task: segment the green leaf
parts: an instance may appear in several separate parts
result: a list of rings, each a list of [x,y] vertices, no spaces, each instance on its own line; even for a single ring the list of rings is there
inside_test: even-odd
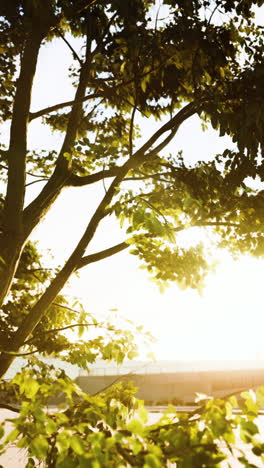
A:
[[[241,422],[241,426],[245,432],[246,430],[250,435],[254,435],[260,432],[257,425],[252,421],[243,421]]]
[[[70,440],[70,445],[74,452],[78,454],[79,455],[81,455],[85,453],[85,446],[83,440],[77,435],[72,435],[71,439]]]
[[[40,386],[36,379],[29,377],[30,378],[26,378],[24,386],[24,392],[26,396],[26,397],[31,399],[34,398],[40,387]]]
[[[147,80],[145,79],[143,79],[140,84],[141,88],[144,93],[146,92],[147,84]]]
[[[144,432],[144,427],[140,421],[135,419],[133,419],[128,423],[127,428],[128,430],[135,434],[142,435]]]
[[[226,408],[226,414],[228,418],[232,418],[233,407],[230,402],[226,402],[225,406]]]
[[[19,430],[16,428],[12,430],[7,437],[7,441],[13,442],[17,439],[20,434]]]
[[[48,435],[50,435],[54,433],[58,430],[58,424],[56,424],[56,422],[49,418],[48,417],[47,423],[45,427],[46,430]]]
[[[70,440],[71,436],[67,431],[63,431],[58,434],[55,445],[58,450],[59,453],[61,453],[65,451],[67,451],[70,446]]]
[[[63,457],[63,459],[58,461],[56,464],[56,468],[76,468],[80,466],[78,462],[79,461],[74,460],[72,456],[65,456],[67,457]],[[87,465],[87,468],[90,468],[91,465]]]
[[[145,461],[144,468],[160,468],[162,466],[158,458],[153,454],[149,454],[145,456]]]
[[[78,336],[81,338],[83,335],[86,327],[82,326],[79,326],[78,329]]]
[[[231,407],[238,408],[239,404],[238,406],[238,402],[237,399],[234,395],[229,398],[230,404],[233,406]]]
[[[17,447],[19,448],[23,448],[27,447],[28,443],[28,441],[27,437],[24,437],[20,438],[16,444]]]
[[[120,68],[120,73],[123,74],[125,69],[126,63],[126,61],[123,61]]]
[[[137,411],[141,422],[143,423],[141,424],[146,424],[148,420],[148,413],[146,409],[143,404],[140,404],[140,405]]]
[[[39,407],[33,410],[33,413],[35,417],[37,422],[44,422],[46,418],[46,416],[44,412],[41,407],[40,409]]]
[[[30,448],[33,455],[39,458],[45,458],[47,454],[49,448],[49,444],[47,440],[44,436],[40,435],[39,436],[33,439],[30,443]]]

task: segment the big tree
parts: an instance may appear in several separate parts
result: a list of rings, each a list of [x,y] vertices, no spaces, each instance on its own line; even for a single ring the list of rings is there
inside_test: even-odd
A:
[[[1,309],[0,324],[1,343],[0,376],[4,375],[17,355],[32,353],[55,354],[84,367],[99,355],[106,359],[122,360],[125,356],[133,357],[135,349],[131,339],[133,333],[98,322],[83,311],[69,306],[60,292],[71,275],[80,269],[130,247],[158,281],[177,281],[184,287],[200,287],[209,267],[205,248],[201,244],[185,250],[177,241],[177,232],[196,226],[211,232],[211,245],[229,249],[236,255],[245,252],[262,256],[264,247],[263,226],[263,191],[250,189],[248,177],[264,181],[263,149],[264,121],[263,81],[264,73],[262,28],[255,25],[253,9],[262,5],[262,0],[164,0],[160,7],[152,0],[11,0],[0,3],[0,74],[1,123],[11,126],[8,145],[1,144],[1,156],[0,305]],[[208,406],[203,421],[209,431],[201,433],[196,419],[187,427],[185,420],[178,422],[176,439],[171,420],[165,428],[152,428],[143,444],[144,429],[136,423],[118,433],[117,425],[121,423],[117,415],[122,403],[124,419],[132,399],[115,392],[116,407],[110,392],[102,401],[83,395],[63,375],[51,377],[45,365],[32,360],[30,368],[13,381],[13,398],[19,386],[19,399],[26,399],[13,438],[23,433],[20,446],[30,446],[30,453],[46,461],[48,466],[129,466],[163,466],[166,459],[185,460],[184,466],[214,466],[219,460],[213,439],[224,433],[227,445],[232,438],[232,427],[225,422],[230,417],[230,408],[222,404]],[[64,265],[56,274],[42,268],[37,248],[30,240],[31,233],[46,215],[64,188],[94,184],[107,179],[105,193],[90,219],[80,240]],[[31,107],[31,96],[40,48],[59,40],[72,52],[72,64],[69,72],[75,94],[74,99],[34,111]],[[194,115],[198,115],[203,125],[209,125],[232,138],[233,144],[209,163],[201,162],[188,166],[182,154],[167,150],[168,145],[176,140],[179,127]],[[29,147],[27,140],[31,122],[36,119],[65,136],[60,151],[48,151],[44,141],[42,152]],[[101,252],[89,252],[89,246],[101,222],[108,216],[115,216],[120,222],[125,241],[106,246]],[[62,415],[47,419],[39,407],[55,391],[64,391],[72,407]],[[116,339],[98,337],[71,343],[63,332],[67,327],[81,328],[86,326],[105,327]],[[47,180],[45,185],[28,205],[24,203],[30,173]],[[159,125],[150,137],[144,139],[144,120],[155,117]],[[256,427],[237,420],[251,436],[257,432]],[[248,412],[255,408],[253,400],[247,395]],[[75,439],[67,444],[74,423]],[[73,393],[83,402],[75,408]],[[87,445],[94,451],[88,463]],[[257,446],[255,451],[261,454],[264,447]],[[213,410],[221,417],[214,421]],[[186,449],[191,460],[186,465]],[[34,460],[30,458],[28,466],[34,466]],[[97,463],[100,454],[104,459]],[[29,405],[30,398],[36,402]]]
[[[2,179],[0,251],[1,257],[1,282],[0,287],[2,348],[0,375],[4,374],[20,349],[31,352],[41,346],[40,333],[54,328],[52,308],[63,287],[73,273],[91,263],[117,253],[133,244],[133,253],[138,255],[158,281],[178,281],[184,286],[199,287],[209,267],[203,247],[181,248],[177,243],[177,232],[196,225],[214,231],[212,242],[237,252],[250,251],[259,255],[263,249],[263,225],[262,191],[254,192],[246,185],[247,176],[263,178],[263,46],[262,29],[255,25],[252,10],[256,1],[165,1],[158,10],[153,1],[28,1],[5,2],[1,3],[1,118],[3,123],[10,121],[9,147],[1,149],[1,169]],[[108,187],[77,245],[64,265],[54,277],[46,272],[32,276],[38,262],[36,248],[28,242],[32,233],[64,188],[94,184],[109,178]],[[31,112],[31,95],[40,47],[56,39],[62,40],[71,51],[73,61],[70,72],[75,93],[75,99]],[[235,143],[232,152],[229,148],[210,163],[201,162],[189,167],[181,154],[170,154],[165,148],[176,137],[180,125],[197,113],[202,121],[219,129],[220,135],[230,135]],[[43,150],[39,153],[28,147],[27,134],[33,119],[42,119],[42,123],[65,134],[60,152]],[[115,216],[127,227],[123,242],[110,246],[106,244],[105,250],[91,254],[87,250],[101,221],[110,215]],[[44,177],[48,181],[32,202],[24,206],[27,173]],[[144,132],[139,140],[140,130],[150,115],[160,122],[158,129],[144,141]]]

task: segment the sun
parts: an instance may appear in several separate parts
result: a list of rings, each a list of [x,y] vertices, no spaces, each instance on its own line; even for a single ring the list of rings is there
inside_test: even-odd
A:
[[[264,327],[264,309],[263,284],[264,260],[245,256],[235,262],[229,254],[219,251],[213,253],[219,260],[215,273],[210,273],[206,280],[202,297],[194,290],[181,290],[175,283],[161,294],[156,284],[150,281],[148,271],[140,269],[140,263],[136,257],[125,251],[117,255],[98,263],[93,264],[81,271],[79,278],[73,276],[66,292],[71,296],[78,297],[89,313],[109,315],[109,309],[117,309],[121,316],[128,318],[136,324],[142,325],[156,337],[157,342],[150,348],[155,352],[157,359],[180,360],[184,359],[195,360],[215,359],[219,360],[234,359],[249,359],[264,358],[262,331]],[[52,241],[61,246],[61,232],[55,233],[51,228],[53,218],[47,220],[42,233],[42,249],[48,248],[51,231],[53,237]],[[188,240],[191,244],[194,237],[197,241],[198,230],[190,229]],[[116,231],[112,228],[107,231],[116,237]],[[140,350],[140,359],[146,355],[144,350]],[[105,231],[101,235],[103,244]],[[63,245],[63,253],[67,247]]]
[[[202,297],[194,290],[181,291],[177,285],[173,285],[161,295],[156,285],[150,281],[145,271],[140,269],[136,258],[126,252],[101,265],[94,265],[89,272],[72,282],[72,289],[76,295],[81,296],[89,311],[108,312],[110,308],[117,308],[120,315],[132,320],[137,324],[141,324],[156,337],[157,342],[151,346],[158,360],[240,360],[264,358],[263,338],[264,318],[263,278],[264,261],[246,256],[235,262],[228,253],[217,252],[219,263],[215,272],[208,275]],[[146,350],[140,350],[140,358],[145,359]]]
[[[206,359],[229,360],[264,359],[263,335],[264,319],[264,305],[262,280],[264,268],[264,261],[247,256],[235,261],[227,253],[219,253],[219,264],[215,273],[208,276],[202,297],[193,291],[179,292],[175,286],[164,294],[164,305],[161,317],[156,325],[159,338],[156,348],[156,354],[164,359],[179,359],[202,360]]]

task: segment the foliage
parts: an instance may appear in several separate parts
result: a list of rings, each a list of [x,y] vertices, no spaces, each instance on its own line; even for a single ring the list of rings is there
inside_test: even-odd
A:
[[[131,466],[149,468],[165,467],[168,460],[181,468],[206,467],[220,467],[223,461],[229,459],[232,467],[232,459],[237,458],[244,467],[255,467],[254,460],[264,462],[264,444],[257,419],[259,410],[264,404],[264,388],[259,388],[256,393],[252,391],[242,393],[239,402],[234,395],[225,400],[213,399],[200,395],[199,406],[186,413],[177,413],[171,404],[162,416],[156,416],[154,423],[148,420],[148,414],[141,401],[134,399],[134,390],[129,383],[123,384],[118,383],[96,395],[87,395],[68,377],[61,371],[57,371],[51,366],[46,365],[34,358],[29,365],[14,377],[13,381],[7,384],[16,393],[12,398],[23,402],[18,416],[12,420],[13,430],[7,435],[2,427],[1,434],[2,443],[1,450],[15,441],[17,447],[28,451],[27,468],[37,466],[40,461],[49,467],[127,467]],[[57,410],[47,405],[57,394]]]
[[[264,252],[263,168],[264,128],[263,95],[263,29],[254,22],[253,9],[263,5],[263,0],[164,0],[159,9],[154,0],[12,0],[0,3],[0,119],[4,131],[10,123],[10,141],[0,143],[0,174],[1,180],[0,225],[0,377],[4,375],[17,355],[57,356],[86,369],[98,357],[119,362],[136,354],[133,326],[116,326],[107,321],[102,322],[63,296],[63,288],[72,275],[80,269],[129,248],[136,255],[161,287],[175,280],[182,288],[202,288],[205,276],[212,267],[210,253],[217,247],[227,249],[237,256],[246,252],[259,256]],[[125,402],[119,388],[97,397],[85,396],[66,376],[48,371],[44,364],[31,360],[28,368],[16,377],[6,390],[13,396],[18,392],[22,408],[12,437],[23,447],[27,446],[30,454],[28,466],[34,466],[34,457],[45,460],[48,466],[138,466],[164,466],[165,460],[177,461],[178,466],[218,466],[222,455],[217,441],[222,437],[229,447],[235,426],[240,426],[243,440],[251,439],[256,433],[251,409],[243,416],[232,416],[226,403],[210,400],[201,410],[198,418],[183,416],[172,422],[168,414],[155,428],[127,419],[132,401],[128,389]],[[29,240],[33,230],[44,218],[63,189],[94,184],[107,180],[105,193],[91,217],[81,238],[64,265],[51,270],[44,269],[37,246]],[[75,95],[72,100],[32,112],[31,93],[41,47],[54,46],[60,40],[72,55],[69,75]],[[195,160],[188,166],[183,154],[168,146],[177,136],[178,128],[195,115],[199,117],[204,128],[210,125],[222,136],[229,136],[231,144],[222,154],[212,155],[209,162]],[[108,216],[115,217],[120,223],[124,241],[94,253],[87,252],[101,222]],[[30,147],[28,137],[31,121],[42,118],[42,125],[63,136],[61,148]],[[207,231],[210,241],[186,247],[180,243],[180,233],[194,227]],[[65,393],[67,410],[48,415],[44,410],[47,398],[59,391]],[[156,129],[148,139],[143,133],[144,124],[151,117]],[[42,181],[42,187],[33,199],[32,181]],[[77,329],[79,334],[73,343],[68,331]],[[255,443],[255,454],[262,455],[262,446]],[[259,183],[259,189],[251,189],[252,179]],[[245,404],[253,408],[248,396]],[[26,194],[31,201],[25,205]],[[119,407],[120,419],[116,420]]]

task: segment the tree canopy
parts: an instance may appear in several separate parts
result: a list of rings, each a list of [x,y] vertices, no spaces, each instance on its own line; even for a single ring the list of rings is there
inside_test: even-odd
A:
[[[0,118],[4,129],[11,127],[8,144],[1,143],[0,152],[1,195],[0,266],[0,330],[1,342],[0,375],[4,376],[16,356],[36,353],[58,356],[85,368],[98,357],[120,361],[135,356],[134,331],[99,321],[85,312],[80,304],[69,304],[61,291],[73,273],[90,264],[128,249],[140,259],[158,283],[178,282],[182,287],[201,288],[205,276],[211,268],[208,252],[216,247],[227,249],[235,256],[248,252],[261,257],[264,251],[263,168],[264,105],[263,100],[263,28],[254,21],[254,9],[263,5],[262,0],[164,0],[159,7],[151,0],[11,0],[0,4]],[[115,408],[105,415],[100,398],[95,404],[102,409],[95,415],[89,413],[90,397],[78,395],[82,402],[74,414],[78,435],[83,430],[96,450],[106,444],[106,454],[117,449],[120,465],[112,465],[111,457],[99,462],[94,453],[90,461],[83,455],[86,448],[83,437],[76,435],[72,447],[54,436],[58,428],[51,417],[48,430],[31,452],[34,457],[47,458],[48,466],[131,466],[161,466],[169,451],[159,428],[156,437],[159,447],[157,454],[151,441],[143,448],[133,439],[132,447],[124,447],[122,438],[131,436],[121,433],[114,442],[110,436],[120,422],[107,421],[117,412]],[[87,224],[85,231],[64,265],[54,273],[42,268],[40,255],[30,236],[65,188],[85,186],[107,180],[105,193]],[[69,74],[75,94],[73,100],[32,111],[31,96],[40,48],[61,40],[73,55]],[[179,127],[194,115],[198,115],[204,127],[211,125],[221,136],[228,135],[232,144],[221,154],[212,155],[210,162],[200,161],[188,166],[183,154],[172,149]],[[46,401],[50,391],[50,381],[41,388],[39,381],[49,377],[44,364],[37,373],[33,359],[31,368],[13,382],[11,387],[20,389],[20,398],[25,398],[21,419],[16,420],[19,433],[32,407],[27,401],[38,396]],[[63,135],[60,151],[44,148],[38,152],[27,143],[30,124],[35,119],[41,120],[42,124]],[[110,215],[118,220],[124,236],[123,242],[105,246],[104,250],[91,254],[89,247],[101,222]],[[178,233],[196,226],[210,233],[210,244],[200,243],[189,248],[182,247],[178,241]],[[46,181],[35,198],[26,205],[25,196],[31,189],[29,181],[32,174]],[[54,393],[66,387],[69,400],[79,391],[62,377],[53,388]],[[149,138],[144,137],[144,122],[151,117],[157,120],[157,128]],[[107,335],[95,334],[89,342],[81,337],[84,328],[106,329]],[[72,344],[63,331],[71,326],[79,329],[79,340]],[[35,420],[47,428],[45,418],[36,406]],[[88,422],[78,420],[82,405],[86,405]],[[47,443],[50,436],[56,452],[48,452]],[[87,436],[85,423],[98,429]],[[30,435],[24,435],[20,446],[28,445]],[[251,179],[259,181],[259,190],[252,189]],[[212,444],[212,435],[208,439],[191,444]],[[220,460],[215,461],[210,448],[210,462],[214,467]],[[64,412],[61,417],[66,426],[70,418]],[[139,437],[143,434],[135,426],[131,431]],[[102,419],[106,425],[97,435]],[[32,385],[33,373],[40,376]],[[27,378],[32,391],[27,390]]]

